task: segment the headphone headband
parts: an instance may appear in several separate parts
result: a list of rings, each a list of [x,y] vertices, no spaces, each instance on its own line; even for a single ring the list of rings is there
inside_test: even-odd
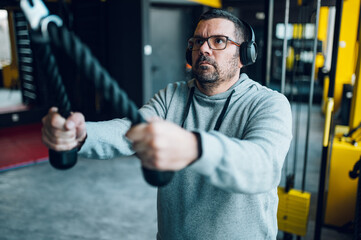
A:
[[[255,42],[255,35],[253,29],[246,21],[239,19],[246,28],[248,28],[250,35],[251,33],[251,37],[250,42],[251,41]],[[245,40],[243,41],[248,41],[250,40],[243,39]]]

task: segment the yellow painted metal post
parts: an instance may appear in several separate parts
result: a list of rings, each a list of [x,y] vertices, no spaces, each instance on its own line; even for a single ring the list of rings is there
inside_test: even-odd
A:
[[[334,94],[335,108],[335,112],[340,108],[344,84],[351,84],[353,75],[355,71],[355,67],[357,58],[357,54],[354,53],[358,50],[357,45],[357,34],[359,18],[360,0],[348,0],[343,2],[342,18],[341,25],[341,29],[339,43],[338,58],[336,70],[335,87]],[[323,99],[324,103],[326,102],[328,93],[328,88],[324,85],[324,90]],[[323,104],[323,111],[325,106]]]
[[[360,4],[360,0],[348,0],[343,2],[342,18],[341,23],[341,30],[340,34],[338,55],[336,71],[335,86],[334,94],[335,108],[335,112],[339,109],[341,102],[344,84],[350,84],[352,80],[352,76],[356,70],[354,68],[356,59],[355,58],[355,43],[357,39],[357,34],[359,18]]]
[[[324,6],[320,8],[320,14],[318,35],[318,39],[321,41],[325,42],[327,39],[327,32],[328,18],[329,8]],[[324,46],[323,45],[324,51],[326,46]]]
[[[356,80],[353,91],[352,103],[351,105],[350,118],[349,125],[350,129],[354,129],[361,121],[361,83],[360,85],[361,77],[361,49],[359,46],[358,51],[358,56],[356,67]],[[359,42],[361,38],[361,31],[359,31]]]
[[[322,41],[323,45],[322,44],[323,50],[322,48],[322,53],[317,53],[316,57],[315,72],[315,79],[317,79],[318,73],[319,68],[323,67],[325,59],[324,54],[326,50],[327,34],[328,18],[329,8],[327,7],[321,7],[320,10],[320,14],[318,28],[318,34],[317,39],[321,41]]]

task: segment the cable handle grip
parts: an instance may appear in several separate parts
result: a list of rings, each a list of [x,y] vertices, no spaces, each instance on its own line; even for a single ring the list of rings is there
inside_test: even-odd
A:
[[[57,151],[50,149],[49,150],[49,161],[51,165],[52,166],[57,169],[62,170],[66,170],[72,168],[77,162],[77,158],[78,148],[73,148],[73,149],[66,151]],[[70,116],[70,112],[64,112],[64,108],[59,108],[59,114],[66,119]]]
[[[172,179],[174,175],[174,171],[161,171],[151,170],[147,168],[142,166],[142,171],[144,179],[151,185],[153,186],[160,187],[167,185]],[[132,126],[142,123],[147,123],[146,121],[141,114],[137,111],[136,110],[138,117],[134,119],[136,121],[132,121]],[[131,104],[132,108],[136,106],[132,104]]]
[[[72,168],[77,162],[77,155],[78,149],[76,148],[73,149],[68,151],[57,151],[50,149],[49,150],[49,161],[51,165],[52,166],[57,169],[62,170],[66,170]]]
[[[55,101],[58,108],[58,112],[62,117],[67,118],[71,115],[71,105],[60,75],[57,64],[56,60],[51,50],[49,43],[46,41],[35,32],[32,32],[31,36],[31,40],[34,46],[33,50],[36,57],[39,61],[41,67],[47,77],[48,81],[54,95]],[[76,164],[77,160],[77,148],[67,151],[56,151],[49,148],[49,161],[52,166],[57,169],[64,170],[68,169],[72,167]]]

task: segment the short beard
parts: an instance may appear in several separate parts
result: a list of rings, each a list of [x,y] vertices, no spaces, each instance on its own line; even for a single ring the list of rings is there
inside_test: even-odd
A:
[[[202,89],[209,90],[213,88],[215,88],[221,84],[222,82],[227,81],[232,78],[236,74],[237,70],[237,67],[238,63],[236,59],[239,58],[239,54],[236,53],[233,57],[227,64],[228,68],[225,70],[220,70],[218,64],[212,59],[204,55],[200,56],[196,63],[194,68],[192,70],[192,76],[197,79],[198,84],[199,84]],[[201,66],[199,65],[201,61],[206,61],[211,65],[212,65],[214,69],[215,70],[209,73],[203,73],[203,70],[207,70],[211,66]]]
[[[192,71],[192,76],[197,79],[199,85],[204,89],[210,89],[216,87],[221,83],[218,65],[215,61],[206,56],[202,55],[203,56],[200,56],[195,65],[195,67]],[[201,61],[206,61],[211,65],[212,65],[214,69],[212,72],[208,73],[204,73],[203,70],[207,70],[211,66],[201,66],[199,65]]]

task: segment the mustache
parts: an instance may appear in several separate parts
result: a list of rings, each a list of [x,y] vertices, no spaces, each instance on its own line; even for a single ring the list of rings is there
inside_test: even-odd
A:
[[[205,56],[206,55],[201,55],[196,62],[196,65],[199,66],[200,62],[205,61],[214,66],[216,66],[216,64],[214,60],[209,57]]]

